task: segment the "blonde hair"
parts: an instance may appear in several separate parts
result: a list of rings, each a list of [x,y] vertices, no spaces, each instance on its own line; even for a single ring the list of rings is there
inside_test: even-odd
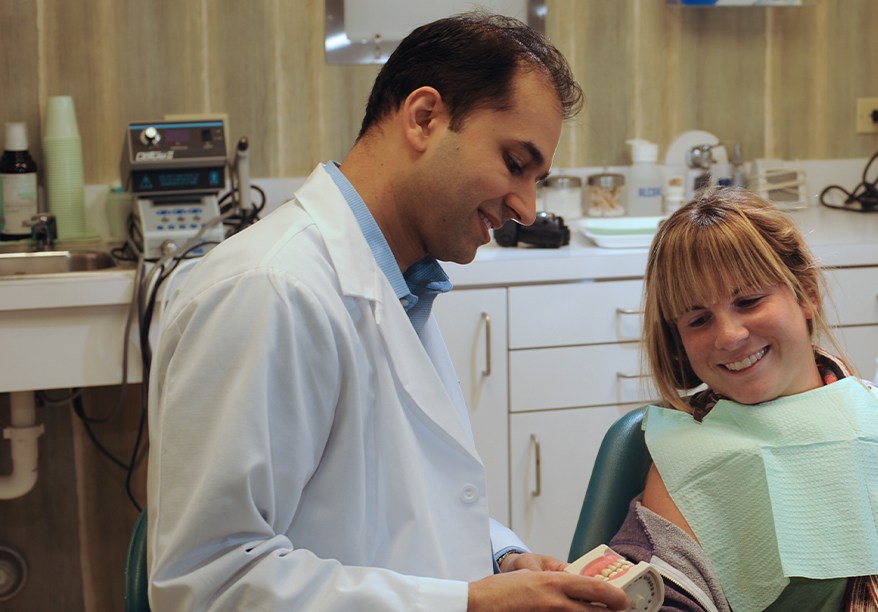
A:
[[[660,227],[650,247],[645,280],[644,317],[644,338],[646,358],[658,391],[666,404],[681,410],[690,411],[680,392],[690,391],[702,384],[689,362],[676,327],[676,320],[696,304],[708,304],[728,297],[734,292],[756,290],[771,286],[784,285],[791,290],[800,304],[808,306],[813,315],[808,327],[813,339],[815,329],[837,348],[824,318],[822,299],[823,276],[814,257],[790,216],[756,194],[742,189],[726,188],[705,192],[671,215]]]

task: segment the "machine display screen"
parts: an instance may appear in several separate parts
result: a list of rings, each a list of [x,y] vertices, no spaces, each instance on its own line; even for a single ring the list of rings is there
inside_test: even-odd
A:
[[[131,175],[132,180],[131,184],[133,193],[160,193],[200,191],[219,191],[225,187],[224,174],[223,168],[192,168],[156,170],[134,170]]]
[[[183,128],[178,128],[174,129],[161,130],[167,140],[174,143],[185,143],[190,141],[190,130]]]

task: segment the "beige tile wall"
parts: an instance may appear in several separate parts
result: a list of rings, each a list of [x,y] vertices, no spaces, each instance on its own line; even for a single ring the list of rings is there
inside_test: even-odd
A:
[[[0,0],[0,122],[26,120],[38,162],[41,117],[47,96],[65,94],[74,96],[85,153],[86,182],[107,184],[119,178],[118,166],[125,125],[133,121],[161,118],[162,114],[228,113],[230,137],[250,137],[254,177],[303,176],[322,160],[342,158],[357,132],[363,106],[378,67],[326,65],[323,57],[323,0]],[[878,97],[878,2],[874,0],[817,0],[806,8],[680,9],[661,0],[548,0],[548,35],[568,56],[589,98],[585,113],[567,126],[555,161],[562,167],[627,163],[624,141],[637,135],[667,146],[681,130],[700,129],[743,144],[744,156],[816,159],[866,157],[878,150],[878,136],[854,134],[855,97]],[[32,581],[19,599],[0,605],[0,611],[53,609],[102,611],[121,608],[122,568],[128,534],[136,513],[125,494],[124,473],[101,457],[70,410],[57,407],[40,413],[49,433],[41,444],[41,477],[36,490],[21,500],[0,502],[0,544],[23,550],[30,564]],[[140,414],[135,386],[119,419],[95,430],[120,458],[130,451]],[[88,389],[85,405],[90,414],[107,414],[117,402],[118,389]],[[7,398],[0,398],[0,423],[8,422]],[[0,455],[0,474],[9,471],[8,458]],[[136,489],[143,500],[143,474],[138,472]]]
[[[250,137],[254,177],[301,176],[322,160],[343,158],[357,131],[363,105],[378,67],[326,65],[323,57],[323,0],[0,0],[0,121],[27,120],[32,141],[39,145],[40,120],[47,95],[69,94],[74,97],[84,146],[87,183],[108,183],[119,178],[118,162],[126,123],[174,113],[228,113],[230,138]],[[873,0],[815,0],[807,7],[702,9],[668,6],[664,0],[548,0],[547,34],[568,56],[589,97],[586,112],[567,126],[556,161],[560,167],[627,163],[625,140],[636,136],[658,142],[664,149],[682,130],[708,130],[724,140],[742,142],[745,157],[822,158],[867,157],[878,148],[878,136],[854,134],[855,98],[878,95],[878,40],[869,24],[878,23],[878,3]]]

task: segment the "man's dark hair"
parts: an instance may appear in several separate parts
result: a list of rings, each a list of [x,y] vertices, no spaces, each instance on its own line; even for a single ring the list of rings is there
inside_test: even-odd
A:
[[[581,109],[583,97],[582,90],[574,78],[565,57],[540,34],[517,19],[478,12],[472,12],[441,19],[417,28],[402,41],[379,72],[370,95],[358,139],[383,118],[400,107],[410,93],[421,86],[433,86],[440,94],[451,115],[450,129],[458,130],[469,113],[484,108],[503,110],[510,107],[513,81],[518,70],[541,70],[555,86],[564,118],[571,118]]]

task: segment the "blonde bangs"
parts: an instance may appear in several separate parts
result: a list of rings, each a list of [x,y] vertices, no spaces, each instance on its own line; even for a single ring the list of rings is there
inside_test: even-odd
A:
[[[662,306],[661,318],[672,323],[696,305],[704,306],[738,293],[783,284],[793,289],[794,280],[778,254],[768,246],[755,227],[742,215],[733,221],[696,228],[689,226],[677,232],[670,232],[663,249],[661,268],[654,270],[653,287]]]

